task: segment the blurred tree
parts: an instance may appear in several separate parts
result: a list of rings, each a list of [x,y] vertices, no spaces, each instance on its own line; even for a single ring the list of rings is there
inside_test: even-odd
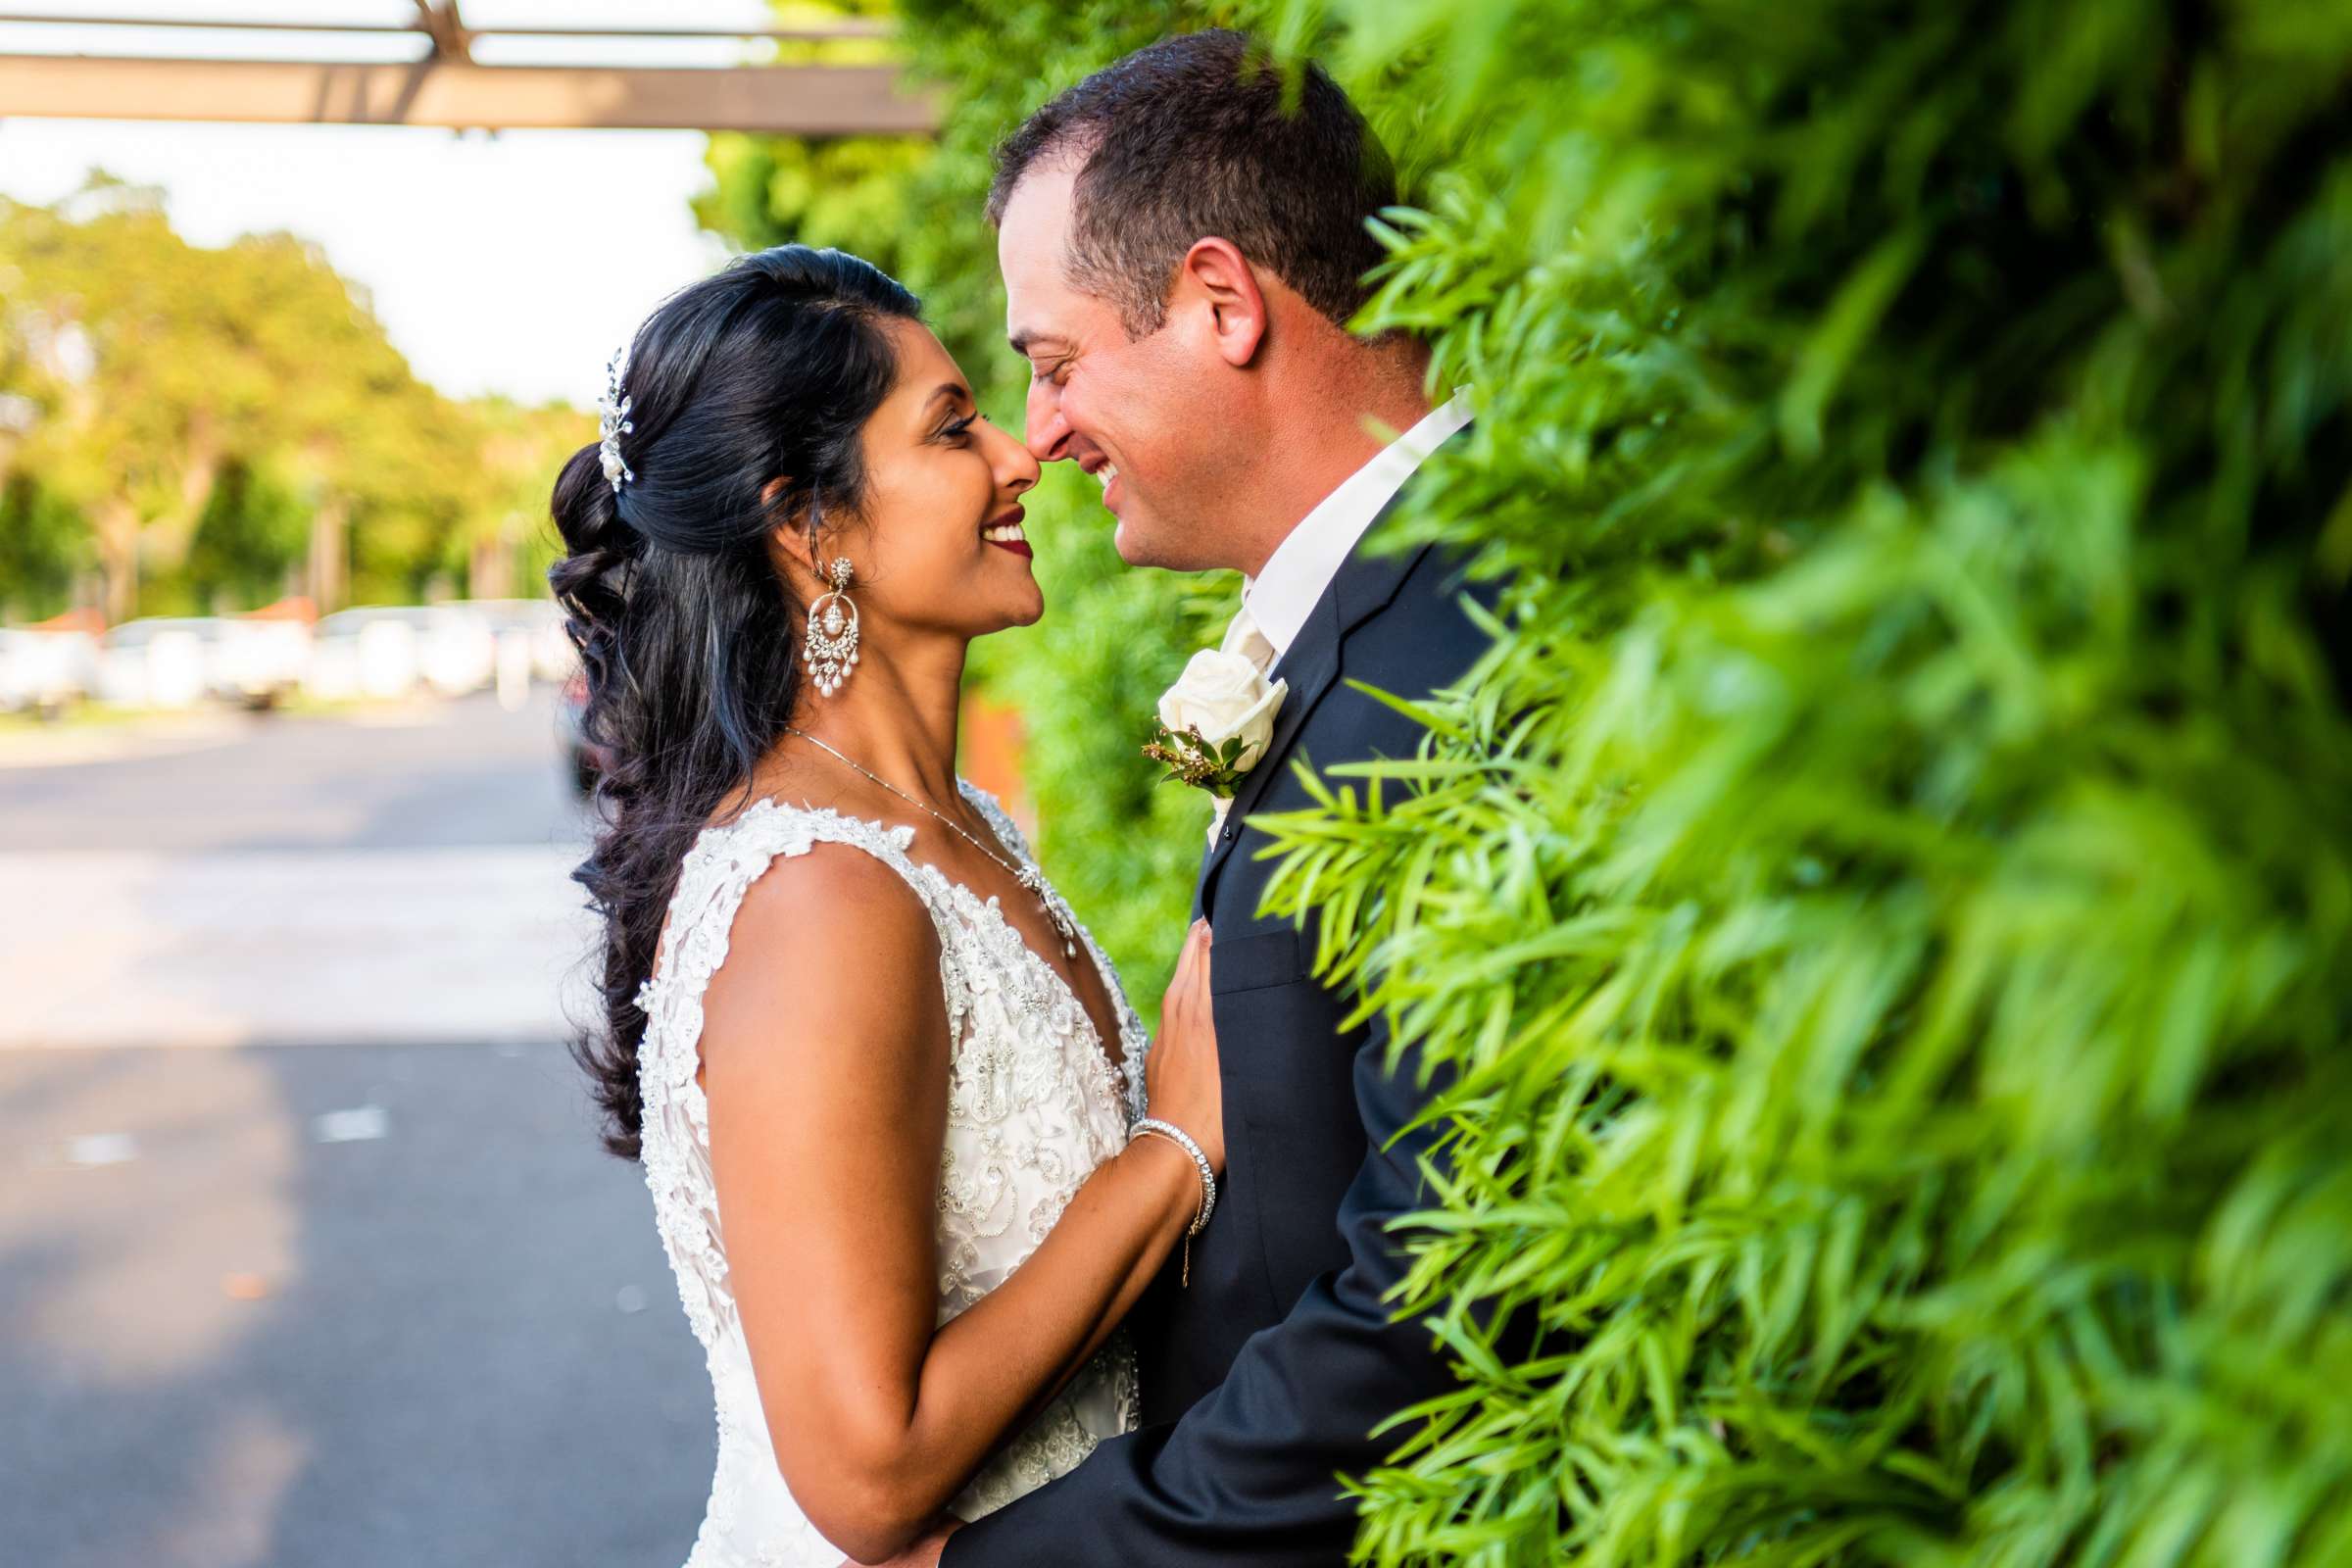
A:
[[[544,595],[546,569],[562,551],[548,510],[551,475],[575,449],[597,437],[595,417],[560,403],[527,408],[503,398],[483,398],[466,406],[476,436],[482,484],[464,526],[452,537],[446,569],[463,576],[477,598]]]
[[[398,388],[411,378],[373,321],[316,251],[286,236],[253,237],[214,251],[190,246],[172,231],[158,194],[95,175],[79,195],[52,210],[13,206],[0,216],[0,239],[51,342],[51,409],[19,457],[94,518],[111,617],[131,612],[141,571],[181,569],[213,484],[229,461],[294,444],[351,415],[346,387]]]
[[[87,519],[26,472],[10,472],[0,479],[0,620],[30,620],[46,618],[72,607],[74,585],[94,564]]]
[[[309,541],[309,518],[299,497],[278,479],[242,457],[230,457],[220,466],[196,522],[182,578],[190,609],[200,612],[256,608],[289,591]]]
[[[0,320],[0,388],[22,415],[0,459],[10,474],[33,481],[56,516],[87,529],[113,620],[134,612],[146,585],[151,608],[241,607],[282,592],[296,564],[323,609],[349,598],[400,600],[466,583],[477,566],[511,586],[532,551],[517,498],[535,488],[531,515],[544,510],[545,477],[590,425],[577,411],[454,403],[416,378],[354,285],[337,275],[318,249],[290,235],[248,236],[217,250],[189,245],[171,229],[159,193],[98,175],[55,209],[0,202],[0,278],[7,282],[8,311]]]

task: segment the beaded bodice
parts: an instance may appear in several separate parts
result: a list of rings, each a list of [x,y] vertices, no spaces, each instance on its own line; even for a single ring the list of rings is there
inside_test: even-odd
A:
[[[707,1100],[697,1079],[704,987],[727,957],[731,924],[746,891],[776,858],[805,855],[819,843],[851,846],[884,862],[912,888],[935,923],[951,1043],[949,1106],[935,1228],[939,1322],[946,1323],[1004,1280],[1040,1244],[1090,1172],[1122,1146],[1142,1106],[1143,1063],[1149,1041],[1104,956],[1082,927],[1078,932],[1115,1005],[1123,1063],[1115,1069],[1076,995],[989,900],[908,856],[913,830],[763,800],[730,821],[705,830],[683,861],[656,974],[637,994],[649,1020],[640,1053],[643,1167],[686,1314],[710,1363],[718,1422],[718,1459],[708,1514],[687,1568],[840,1562],[794,1503],[777,1468],[729,1285],[723,1227],[710,1173]],[[1102,1438],[1134,1429],[1138,1404],[1132,1352],[1116,1335],[1069,1386],[993,1458],[951,1506],[963,1518],[976,1517],[1076,1466]],[[962,790],[1020,866],[1036,866],[1025,840],[992,797],[965,783]]]

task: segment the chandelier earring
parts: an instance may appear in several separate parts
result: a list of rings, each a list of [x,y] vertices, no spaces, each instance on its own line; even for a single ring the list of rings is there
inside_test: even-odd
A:
[[[834,558],[827,571],[828,590],[810,605],[808,615],[807,656],[810,676],[819,695],[834,696],[858,661],[859,624],[858,609],[847,593],[853,576],[852,564],[846,558]]]

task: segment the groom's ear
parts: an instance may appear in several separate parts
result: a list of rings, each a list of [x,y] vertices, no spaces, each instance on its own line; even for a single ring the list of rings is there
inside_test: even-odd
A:
[[[1249,365],[1256,356],[1269,324],[1267,303],[1252,270],[1238,248],[1227,240],[1213,236],[1197,240],[1180,264],[1173,292],[1177,303],[1190,301],[1204,309],[1219,356],[1236,368]]]

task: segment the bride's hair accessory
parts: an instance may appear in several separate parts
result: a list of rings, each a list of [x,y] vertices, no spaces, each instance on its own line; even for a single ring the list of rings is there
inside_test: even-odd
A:
[[[604,475],[615,494],[636,477],[621,454],[619,436],[633,432],[634,426],[628,417],[633,402],[622,392],[627,351],[626,345],[613,352],[608,364],[608,385],[605,394],[599,399],[601,459]]]
[[[806,656],[818,693],[828,696],[835,694],[858,661],[859,625],[858,608],[846,593],[853,576],[852,564],[845,557],[832,560],[827,574],[829,589],[808,607]]]
[[[1196,1217],[1186,1232],[1180,1283],[1189,1287],[1189,1241],[1205,1227],[1216,1206],[1217,1187],[1213,1170],[1203,1152],[1192,1138],[1174,1125],[1156,1118],[1145,1117],[1133,1123],[1129,1140],[1143,1136],[1157,1136],[1176,1144],[1189,1154],[1196,1164],[1202,1188],[1201,1201]]]

